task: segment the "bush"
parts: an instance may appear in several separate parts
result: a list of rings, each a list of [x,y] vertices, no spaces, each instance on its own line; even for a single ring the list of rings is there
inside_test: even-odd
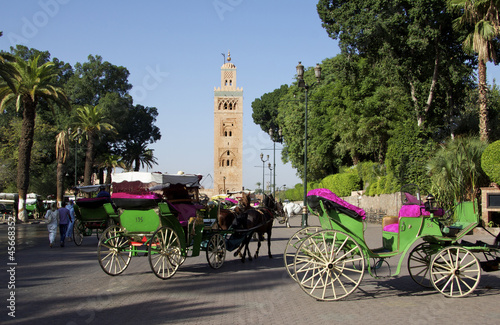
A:
[[[361,184],[360,177],[355,173],[350,173],[334,174],[326,177],[320,182],[319,187],[328,189],[335,193],[338,197],[346,196],[350,196],[352,191],[360,189],[360,182]]]
[[[488,145],[484,151],[481,157],[481,166],[486,175],[489,177],[490,181],[495,183],[500,184],[500,139]]]
[[[479,187],[486,185],[487,178],[480,166],[482,154],[486,145],[476,137],[463,137],[450,140],[437,151],[430,160],[428,164],[429,177],[432,182],[431,191],[444,206],[453,206],[454,202],[467,201],[476,198],[479,191]]]
[[[395,180],[391,182],[393,187],[398,188],[406,184],[417,184],[420,188],[420,190],[426,192],[430,187],[430,181],[427,175],[426,166],[429,158],[432,154],[436,145],[429,134],[421,129],[413,122],[409,121],[397,128],[388,143],[388,149],[386,159],[387,174],[392,174]]]

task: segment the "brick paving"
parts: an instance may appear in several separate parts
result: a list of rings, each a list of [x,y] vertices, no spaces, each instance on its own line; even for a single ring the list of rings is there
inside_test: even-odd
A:
[[[203,251],[200,257],[188,258],[172,279],[160,280],[151,272],[147,257],[133,257],[130,265],[121,276],[110,277],[102,271],[97,260],[96,251],[97,240],[95,236],[85,237],[82,247],[68,242],[65,248],[49,248],[45,224],[17,225],[16,272],[16,319],[9,318],[5,302],[8,297],[7,253],[3,253],[0,262],[4,270],[0,275],[0,294],[4,303],[0,317],[1,324],[202,324],[338,324],[342,323],[399,324],[464,324],[497,323],[500,318],[498,303],[500,296],[500,272],[483,273],[478,288],[470,296],[457,299],[446,298],[432,289],[422,289],[410,279],[405,265],[399,277],[379,280],[371,278],[367,272],[357,290],[343,301],[321,302],[309,297],[288,275],[283,265],[283,252],[290,236],[299,229],[300,217],[291,219],[292,229],[275,223],[272,245],[273,259],[268,259],[264,245],[258,259],[243,264],[229,252],[221,269],[213,270],[209,267]],[[366,239],[370,247],[381,246],[381,225],[368,223]],[[0,246],[6,248],[7,224],[1,226]],[[493,241],[491,236],[472,236],[466,240]],[[251,250],[255,251],[256,243],[252,241]],[[388,260],[395,266],[397,258]],[[310,224],[316,224],[311,218]]]

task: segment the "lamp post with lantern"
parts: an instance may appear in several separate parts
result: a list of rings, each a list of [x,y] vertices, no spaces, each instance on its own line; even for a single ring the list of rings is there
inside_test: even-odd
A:
[[[276,185],[275,187],[276,181],[276,162],[275,158],[276,148],[276,141],[281,142],[282,132],[281,128],[278,129],[278,139],[276,140],[274,136],[275,135],[272,126],[269,130],[269,134],[273,143],[273,179],[272,183],[273,191],[273,196],[275,199],[276,192],[275,194],[276,189]]]
[[[260,155],[260,158],[263,164],[262,168],[263,172],[262,185],[262,190],[264,195],[265,191],[265,178],[264,180],[265,172],[265,161],[266,163],[269,159],[269,155],[267,155],[267,157],[264,161],[264,156],[262,152]]]
[[[304,169],[303,182],[304,190],[303,205],[302,218],[301,227],[308,227],[307,198],[307,142],[308,120],[308,92],[311,85],[307,85],[303,79],[304,75],[304,67],[299,60],[299,63],[296,67],[298,87],[304,88],[305,94],[305,113],[304,122],[305,126],[304,147]],[[318,84],[320,82],[321,74],[321,66],[317,63],[314,69],[316,79]]]

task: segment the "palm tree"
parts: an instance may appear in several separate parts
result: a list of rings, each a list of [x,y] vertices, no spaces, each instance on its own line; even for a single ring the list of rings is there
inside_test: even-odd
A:
[[[111,184],[112,178],[111,180],[111,175],[116,167],[122,167],[123,165],[121,161],[122,158],[120,156],[112,154],[105,154],[100,157],[99,162],[99,167],[101,168],[105,168],[106,170],[106,178],[104,181],[105,184]]]
[[[153,154],[153,150],[147,148],[147,143],[128,142],[125,146],[124,159],[123,157],[124,162],[129,168],[133,168],[134,171],[139,171],[142,166],[142,168],[146,167],[151,168],[158,162],[156,158]]]
[[[25,209],[26,201],[26,196],[29,185],[29,170],[31,159],[31,152],[35,127],[36,109],[41,98],[51,102],[53,101],[62,106],[69,108],[70,104],[62,88],[53,83],[59,73],[59,69],[55,66],[53,62],[49,62],[39,65],[39,55],[26,61],[16,57],[12,63],[8,63],[15,72],[6,82],[4,75],[0,81],[0,109],[4,109],[8,103],[15,102],[16,110],[23,112],[17,171],[17,186],[19,194],[18,215],[18,219],[22,221],[27,221],[27,214]],[[11,83],[14,87],[9,86]]]
[[[500,7],[500,1],[490,0],[449,0],[449,6],[453,9],[458,11],[463,15],[454,21],[454,27],[457,29],[465,29],[473,27],[473,31],[470,32],[463,43],[464,49],[470,53],[475,52],[478,56],[478,64],[479,118],[480,140],[487,142],[489,139],[488,102],[487,94],[486,65],[487,61],[492,61],[497,65],[496,51],[495,47],[496,39],[500,32],[500,25],[498,8]]]
[[[11,55],[6,53],[0,53],[0,77],[7,83],[9,87],[13,90],[15,89],[15,86],[13,82],[13,77],[17,77],[15,69],[6,61],[13,61],[14,59],[15,58]],[[3,34],[0,30],[0,38]]]
[[[57,192],[56,199],[58,207],[61,207],[63,203],[64,191],[64,166],[66,159],[69,154],[69,135],[67,131],[61,131],[56,137],[56,150],[57,172]]]
[[[481,168],[481,156],[487,144],[476,137],[460,137],[450,141],[441,147],[429,161],[427,165],[427,169],[431,180],[431,190],[448,209],[453,206],[454,202],[473,200],[478,196],[480,186],[487,185],[487,178]]]
[[[85,105],[77,108],[76,112],[77,120],[75,128],[80,127],[87,141],[87,145],[85,161],[84,178],[84,185],[91,185],[91,178],[94,161],[94,147],[96,139],[104,132],[116,132],[115,128],[111,124],[104,122],[105,118],[103,109],[99,106]]]

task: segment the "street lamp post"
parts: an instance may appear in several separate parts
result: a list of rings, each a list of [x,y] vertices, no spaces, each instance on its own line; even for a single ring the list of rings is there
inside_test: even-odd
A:
[[[262,184],[263,194],[265,193],[265,178],[264,180],[265,172],[265,161],[266,163],[269,159],[269,155],[267,155],[267,157],[264,161],[264,156],[262,152],[260,155],[260,158],[263,164],[262,168],[263,172]]]
[[[273,172],[273,168],[271,164],[272,163],[268,163],[268,167],[270,171],[270,187],[269,191],[271,195],[271,185],[273,185],[272,182],[273,173],[271,172]]]
[[[308,91],[311,86],[306,84],[303,78],[304,74],[304,67],[299,60],[299,63],[296,67],[298,83],[298,87],[304,88],[305,94],[305,114],[304,121],[305,126],[304,149],[304,172],[303,179],[304,192],[303,203],[302,220],[301,224],[303,228],[308,226],[307,199],[307,144],[308,116],[308,112],[307,108],[308,104]],[[320,82],[321,72],[321,68],[318,63],[317,63],[314,69],[316,79],[318,83]]]
[[[269,134],[273,143],[273,168],[274,172],[273,173],[273,180],[272,184],[273,188],[273,197],[275,197],[276,196],[275,191],[276,177],[275,179],[276,173],[276,165],[275,158],[276,146],[275,148],[276,141],[274,137],[273,136],[273,128],[270,128],[269,130]],[[279,139],[277,140],[281,142],[282,131],[281,128],[279,128],[278,133]]]

